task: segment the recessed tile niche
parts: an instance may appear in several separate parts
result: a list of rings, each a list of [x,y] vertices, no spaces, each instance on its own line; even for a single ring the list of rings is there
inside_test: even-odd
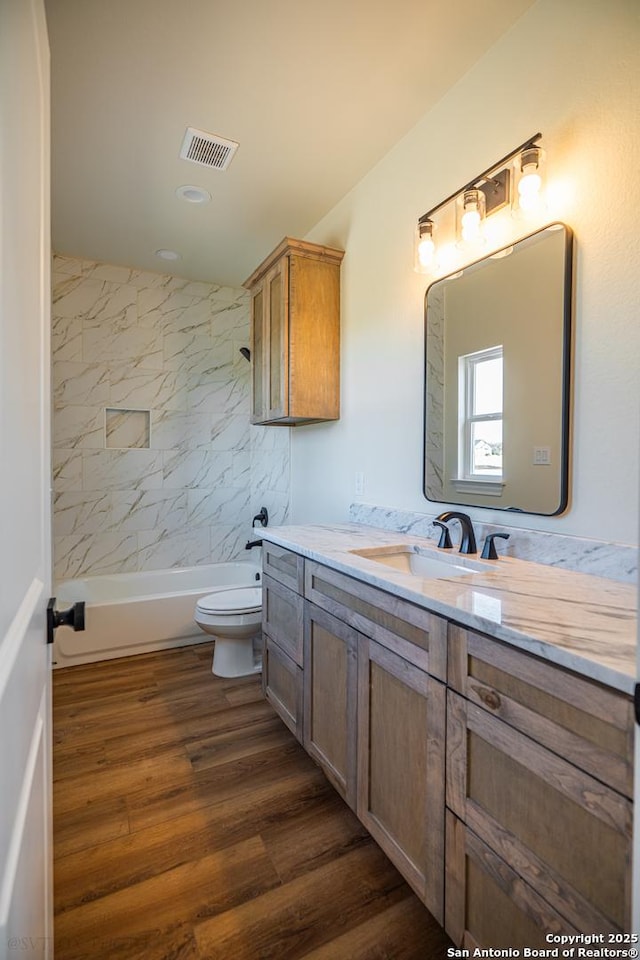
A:
[[[105,447],[110,448],[150,448],[150,410],[132,410],[107,408],[105,412]]]

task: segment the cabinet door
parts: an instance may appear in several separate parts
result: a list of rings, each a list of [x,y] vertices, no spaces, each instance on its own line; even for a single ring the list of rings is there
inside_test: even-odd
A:
[[[632,807],[629,800],[476,705],[449,691],[447,705],[447,805],[462,821],[567,921],[569,926],[586,933],[604,933],[630,929],[630,870]]]
[[[289,318],[288,285],[288,257],[283,257],[267,275],[264,282],[264,293],[268,315],[267,378],[266,386],[267,404],[267,420],[272,421],[288,416],[289,396],[289,367],[288,332]]]
[[[251,353],[252,375],[251,423],[262,423],[266,417],[265,385],[266,363],[267,354],[265,349],[266,339],[266,326],[267,322],[264,289],[261,285],[252,295],[251,305]]]
[[[457,946],[473,951],[478,948],[513,949],[523,951],[525,947],[532,949],[550,949],[546,934],[576,934],[577,930],[569,924],[459,819],[447,810],[446,819],[446,856],[445,929]]]
[[[443,921],[444,838],[444,778],[445,686],[380,644],[360,636],[358,655],[358,816],[439,922]]]
[[[262,624],[263,632],[276,641],[282,650],[299,666],[303,666],[303,615],[304,603],[303,598],[278,582],[263,575],[262,588]]]
[[[320,764],[329,780],[352,808],[356,807],[357,634],[353,629],[308,602],[305,607],[304,660],[304,745],[311,756]]]
[[[263,648],[263,689],[266,697],[283,721],[301,743],[303,738],[303,678],[302,671],[271,637],[265,636]]]

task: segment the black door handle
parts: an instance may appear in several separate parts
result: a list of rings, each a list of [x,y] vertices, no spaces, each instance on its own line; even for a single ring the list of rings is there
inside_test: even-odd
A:
[[[55,629],[60,626],[71,626],[74,631],[85,631],[85,602],[81,601],[76,602],[70,607],[62,611],[55,609],[56,597],[51,597],[48,602],[47,609],[47,644],[53,643]]]

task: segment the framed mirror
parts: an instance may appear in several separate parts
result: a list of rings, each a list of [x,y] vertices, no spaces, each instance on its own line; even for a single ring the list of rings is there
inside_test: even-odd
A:
[[[569,492],[569,443],[573,235],[569,228],[557,222],[429,286],[425,296],[425,407],[424,494],[430,501],[555,516],[566,509]]]

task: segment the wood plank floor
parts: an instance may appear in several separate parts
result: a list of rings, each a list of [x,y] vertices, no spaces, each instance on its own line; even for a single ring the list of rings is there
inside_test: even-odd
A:
[[[210,674],[212,647],[208,644],[54,671],[54,864],[56,960],[386,960],[441,960],[450,941],[262,697],[258,679],[222,680]]]

